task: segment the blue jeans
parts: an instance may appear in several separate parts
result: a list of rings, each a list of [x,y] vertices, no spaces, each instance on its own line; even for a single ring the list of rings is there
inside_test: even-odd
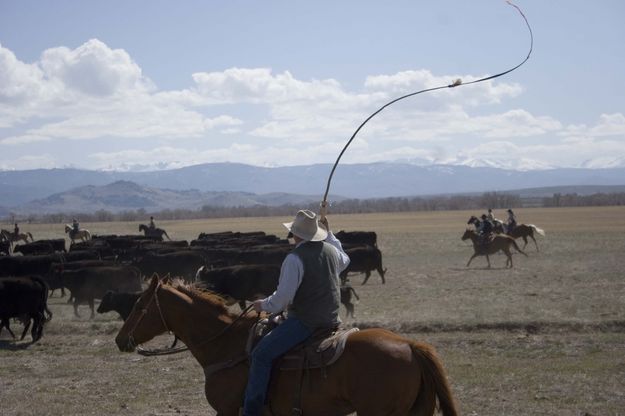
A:
[[[245,393],[244,406],[244,416],[261,416],[270,378],[273,361],[284,354],[296,345],[304,341],[312,335],[312,331],[305,326],[300,320],[293,317],[288,319],[265,336],[257,345],[252,352],[251,357],[251,362],[248,381]]]

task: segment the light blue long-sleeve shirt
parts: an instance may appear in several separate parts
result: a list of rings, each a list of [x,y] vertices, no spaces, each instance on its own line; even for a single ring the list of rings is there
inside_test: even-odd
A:
[[[282,263],[278,286],[274,293],[261,301],[261,310],[271,313],[283,312],[292,301],[302,281],[304,273],[304,268],[301,259],[293,253],[289,253]],[[335,247],[339,255],[338,273],[342,272],[348,265],[350,261],[349,257],[344,251],[340,242],[332,233],[328,231],[328,235],[325,241]],[[297,246],[304,243],[300,242]]]

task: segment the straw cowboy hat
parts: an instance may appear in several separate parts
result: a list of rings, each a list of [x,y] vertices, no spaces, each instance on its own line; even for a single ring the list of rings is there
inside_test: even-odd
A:
[[[319,227],[317,215],[313,212],[309,210],[299,210],[293,222],[283,223],[286,228],[295,235],[307,241],[322,241],[326,239],[328,232],[321,227]]]

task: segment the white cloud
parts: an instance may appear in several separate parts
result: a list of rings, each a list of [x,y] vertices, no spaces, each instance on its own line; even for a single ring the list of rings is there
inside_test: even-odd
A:
[[[51,169],[60,166],[58,159],[51,155],[47,154],[32,156],[24,156],[8,160],[0,160],[0,170],[18,170],[41,169]]]
[[[143,76],[140,68],[123,49],[112,49],[97,39],[91,39],[74,50],[64,47],[59,47],[46,50],[42,55],[40,63],[47,79],[52,83],[59,82],[66,88],[87,95],[99,97],[109,96],[118,93],[125,94],[134,90],[145,91],[153,88],[151,81]]]
[[[567,127],[566,130],[561,132],[561,136],[591,136],[595,137],[610,136],[625,136],[625,116],[621,113],[616,113],[612,114],[601,114],[596,125],[590,127],[586,125],[572,125]]]
[[[14,136],[5,138],[0,140],[0,144],[9,145],[16,145],[29,143],[50,141],[52,139],[48,136],[44,136],[35,134],[24,134],[26,135]]]
[[[475,106],[485,104],[499,103],[505,98],[515,97],[521,94],[523,90],[520,85],[490,80],[464,87],[448,88],[441,89],[430,95],[427,100],[422,100],[421,105],[431,109],[433,102],[438,102],[439,106],[448,106],[461,101],[465,105]],[[390,97],[397,97],[427,89],[451,85],[457,78],[466,83],[482,78],[469,75],[461,76],[457,75],[435,76],[428,70],[422,68],[421,70],[405,71],[390,75],[369,76],[365,82],[365,86],[372,91],[390,93]],[[431,97],[436,97],[435,101]]]
[[[22,104],[27,100],[33,99],[40,95],[43,88],[43,73],[38,66],[26,64],[18,60],[14,54],[0,44],[0,104],[17,105]]]
[[[9,50],[0,45],[0,128],[10,133],[0,132],[0,145],[15,145],[39,143],[52,153],[50,144],[59,139],[94,140],[139,139],[158,140],[198,139],[194,149],[161,147],[156,151],[99,152],[90,157],[100,167],[131,165],[135,159],[148,166],[163,163],[173,166],[219,161],[231,161],[264,165],[292,165],[333,161],[360,123],[390,100],[421,89],[450,84],[457,77],[467,83],[480,77],[469,75],[436,75],[425,69],[370,76],[365,79],[361,88],[349,91],[335,79],[301,80],[288,71],[277,73],[268,68],[232,68],[219,72],[197,72],[192,74],[193,84],[182,90],[160,91],[126,51],[109,47],[96,38],[74,49],[59,47],[45,50],[37,62],[24,64]],[[386,109],[369,122],[359,133],[345,158],[349,163],[411,158],[440,161],[477,160],[478,156],[522,166],[575,165],[588,158],[600,158],[602,152],[624,152],[625,117],[622,113],[602,114],[595,125],[564,125],[551,116],[534,114],[523,108],[510,109],[497,105],[524,92],[519,84],[492,80],[474,85],[443,89],[432,94],[410,98]],[[43,158],[41,162],[45,165],[54,159]],[[538,138],[544,139],[540,146],[535,145]],[[471,114],[479,106],[480,114]]]

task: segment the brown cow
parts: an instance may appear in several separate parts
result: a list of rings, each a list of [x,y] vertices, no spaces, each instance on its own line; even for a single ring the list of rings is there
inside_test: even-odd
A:
[[[142,291],[140,273],[137,268],[128,266],[118,266],[116,267],[95,267],[72,270],[65,270],[60,275],[62,285],[70,290],[74,299],[73,305],[75,315],[79,318],[78,309],[78,305],[82,303],[88,303],[91,310],[91,318],[95,317],[94,304],[94,299],[101,299],[108,290],[135,292]]]

